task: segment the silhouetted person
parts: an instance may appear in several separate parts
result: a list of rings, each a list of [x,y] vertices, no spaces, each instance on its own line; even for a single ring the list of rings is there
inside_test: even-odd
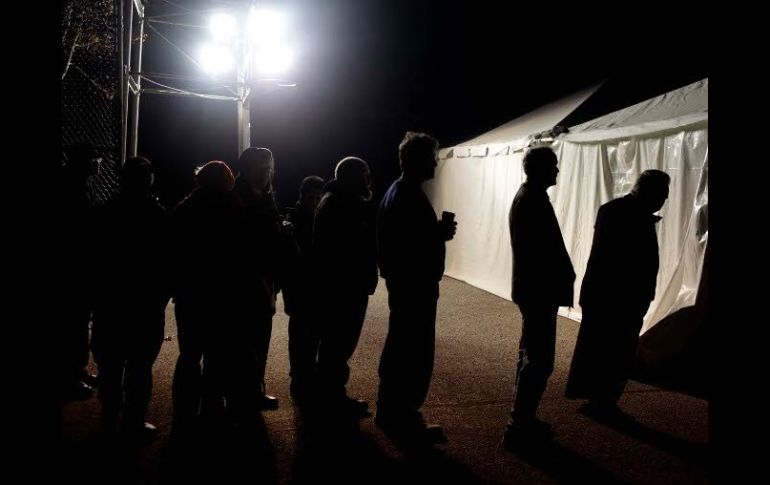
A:
[[[223,161],[211,161],[196,172],[197,188],[178,204],[172,216],[172,252],[173,290],[179,347],[179,355],[175,370],[172,390],[173,406],[172,436],[183,444],[198,422],[199,408],[203,415],[218,418],[223,411],[223,398],[232,396],[235,376],[231,373],[232,342],[238,324],[231,286],[238,276],[237,261],[229,255],[239,250],[243,240],[244,217],[240,200],[232,191],[235,181],[231,170]]]
[[[509,215],[509,225],[513,256],[512,299],[518,306],[523,318],[516,373],[511,417],[504,436],[505,444],[518,437],[546,437],[550,434],[551,425],[536,418],[536,412],[554,366],[557,314],[558,306],[573,306],[575,273],[563,240],[559,225],[546,191],[548,187],[555,185],[558,172],[556,155],[548,146],[529,149],[522,162],[527,179],[521,186],[513,200]]]
[[[239,310],[239,338],[248,345],[246,359],[239,370],[243,372],[245,412],[253,405],[257,409],[272,410],[278,407],[278,399],[266,393],[264,380],[272,328],[272,318],[276,311],[276,300],[288,257],[289,244],[294,244],[284,231],[283,220],[278,210],[273,193],[274,158],[272,152],[266,148],[249,147],[242,153],[237,163],[238,175],[234,191],[243,203],[246,220],[244,253],[237,255],[239,271],[237,306]]]
[[[100,246],[103,257],[95,306],[92,345],[94,357],[99,369],[100,383],[98,394],[102,407],[101,423],[103,431],[110,433],[117,428],[119,414],[122,410],[121,430],[137,437],[153,437],[157,430],[153,425],[144,421],[152,393],[152,367],[160,351],[164,336],[165,308],[170,297],[170,286],[168,282],[168,218],[165,210],[150,193],[153,175],[151,163],[146,158],[136,157],[126,161],[122,171],[122,192],[101,210],[99,227],[101,231]]]
[[[60,185],[60,302],[60,394],[63,402],[88,399],[92,394],[91,386],[85,382],[89,377],[87,369],[89,358],[89,332],[88,327],[93,307],[93,297],[94,239],[94,197],[88,180],[98,173],[98,155],[93,146],[87,143],[80,143],[70,148],[66,165],[62,167]]]
[[[316,314],[318,309],[314,293],[317,285],[322,281],[312,266],[312,237],[315,212],[321,198],[325,182],[322,178],[315,176],[304,177],[301,184],[299,198],[295,206],[288,211],[288,219],[292,226],[297,252],[292,263],[290,278],[283,290],[285,311],[290,317],[288,326],[290,373],[291,380],[290,391],[292,398],[299,402],[304,402],[312,395],[316,375],[317,357],[320,339]]]
[[[445,254],[445,242],[453,238],[456,230],[456,222],[438,220],[429,200],[421,188],[422,183],[433,178],[436,165],[438,141],[424,133],[408,132],[398,147],[402,175],[389,188],[380,204],[377,226],[378,256],[381,275],[386,281],[390,311],[389,328],[379,367],[380,386],[378,395],[376,424],[395,440],[403,439],[432,442],[444,440],[442,427],[435,425],[426,425],[419,410],[427,397],[434,364],[436,313],[439,294],[439,282],[444,274]]]
[[[334,179],[328,183],[317,209],[313,233],[313,255],[319,277],[315,286],[319,296],[318,304],[321,338],[318,359],[318,383],[319,397],[324,408],[359,416],[368,415],[368,403],[348,397],[345,389],[350,372],[347,362],[355,351],[365,318],[369,295],[374,293],[378,280],[374,214],[369,203],[371,195],[368,165],[360,158],[346,157],[337,164]]]
[[[587,413],[610,418],[623,416],[617,404],[633,366],[644,316],[655,296],[656,280],[659,267],[658,244],[655,225],[661,218],[653,214],[660,210],[668,197],[670,177],[664,172],[657,170],[647,170],[641,174],[631,193],[602,205],[597,214],[592,247],[580,295],[580,303],[583,314],[566,391],[567,398],[588,398],[590,402],[582,409]]]

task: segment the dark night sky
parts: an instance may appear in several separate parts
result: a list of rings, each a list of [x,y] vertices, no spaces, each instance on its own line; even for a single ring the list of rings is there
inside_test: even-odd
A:
[[[252,101],[252,145],[270,147],[276,156],[276,186],[282,203],[293,202],[301,178],[314,173],[328,179],[336,162],[346,155],[359,155],[370,163],[375,179],[376,198],[398,174],[397,146],[406,130],[421,130],[436,136],[443,146],[450,146],[480,134],[544,104],[603,79],[608,79],[602,97],[574,114],[569,123],[574,124],[629,105],[708,76],[707,17],[703,3],[641,2],[603,6],[579,2],[561,4],[554,2],[533,3],[468,1],[297,0],[280,2],[291,7],[299,58],[289,78],[297,82],[297,88],[262,94]],[[236,112],[234,103],[147,94],[142,101],[139,151],[153,160],[159,171],[157,187],[164,202],[172,205],[192,187],[192,167],[214,158],[231,162],[237,157]],[[152,33],[145,45],[145,70],[178,73],[197,72]],[[201,31],[156,26],[181,46],[190,47]],[[222,2],[174,0],[178,5],[210,7],[223,6]],[[176,11],[161,0],[152,0],[147,13]]]

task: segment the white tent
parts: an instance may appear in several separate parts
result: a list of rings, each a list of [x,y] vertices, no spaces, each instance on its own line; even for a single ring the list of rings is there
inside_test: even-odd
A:
[[[570,128],[568,133],[557,137],[552,145],[559,159],[559,183],[548,191],[577,275],[575,285],[576,307],[559,309],[561,314],[580,321],[581,313],[577,300],[591,247],[596,214],[600,205],[629,192],[639,174],[646,169],[662,169],[672,177],[670,197],[660,214],[663,218],[657,227],[660,250],[660,267],[656,296],[645,319],[643,332],[668,315],[683,307],[694,304],[703,265],[703,257],[708,236],[707,208],[708,204],[708,79],[704,80]],[[534,135],[553,128],[598,89],[594,87],[543,107],[465,143],[440,150],[436,178],[424,186],[436,210],[453,211],[457,214],[458,231],[454,241],[447,244],[446,274],[510,300],[512,261],[508,225],[508,211],[514,195],[525,179],[522,167],[523,153]]]

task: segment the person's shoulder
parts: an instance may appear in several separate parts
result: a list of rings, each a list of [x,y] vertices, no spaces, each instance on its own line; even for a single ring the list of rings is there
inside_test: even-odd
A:
[[[395,198],[399,195],[400,191],[400,180],[397,179],[391,184],[384,194],[380,202],[380,207],[386,207],[392,205]]]
[[[512,208],[519,208],[532,206],[534,204],[539,200],[538,194],[532,191],[532,189],[526,185],[522,185],[519,189],[514,197],[512,204]]]
[[[168,209],[165,205],[161,203],[159,199],[155,197],[152,197],[149,203],[150,210],[158,217],[161,218],[167,218],[170,214],[171,210]]]
[[[403,182],[401,179],[397,179],[393,181],[389,187],[386,192],[386,196],[395,194],[403,191]]]
[[[194,193],[191,193],[174,205],[170,212],[171,216],[179,216],[183,215],[190,210],[191,207],[195,204],[195,200]]]
[[[321,199],[316,210],[315,219],[335,219],[340,217],[347,212],[346,204],[344,198],[339,194],[330,190],[324,194]]]
[[[317,211],[320,211],[325,208],[330,207],[338,203],[339,196],[333,191],[326,191],[322,195],[317,208]]]
[[[622,196],[609,201],[602,205],[599,209],[597,215],[597,221],[610,226],[626,226],[629,221],[635,218],[633,216],[635,213],[633,202],[629,196]]]
[[[628,196],[623,196],[611,200],[600,206],[599,213],[605,215],[614,215],[620,212],[623,212],[629,209],[630,204],[630,200]]]
[[[529,192],[528,188],[524,185],[521,185],[515,194],[513,200],[515,202],[519,201],[529,196]]]

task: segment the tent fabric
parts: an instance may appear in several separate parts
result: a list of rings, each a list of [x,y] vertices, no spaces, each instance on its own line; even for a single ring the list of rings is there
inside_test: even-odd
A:
[[[708,232],[705,215],[707,210],[708,138],[707,128],[648,138],[633,138],[616,142],[576,143],[557,141],[554,148],[560,161],[559,182],[553,191],[551,199],[576,271],[576,292],[580,288],[590,252],[596,213],[603,203],[629,193],[641,172],[650,169],[663,170],[671,176],[670,195],[660,214],[663,218],[657,225],[660,259],[656,296],[645,319],[642,333],[672,312],[694,303],[697,291]],[[580,308],[569,311],[569,316],[579,320]]]
[[[513,141],[525,138],[533,134],[552,129],[556,125],[579,106],[600,88],[601,84],[597,84],[556,101],[545,105],[468,141],[458,144],[458,147],[467,147],[496,144],[507,144]]]
[[[646,383],[687,393],[708,400],[708,263],[709,253],[707,247],[704,256],[704,264],[698,294],[694,305],[682,308],[668,315],[641,337],[638,349],[634,379]]]
[[[706,79],[683,88],[573,127],[552,145],[560,161],[558,183],[548,191],[577,275],[575,289],[578,296],[591,247],[596,214],[600,204],[629,193],[640,172],[649,169],[665,170],[671,177],[670,197],[660,213],[663,218],[657,227],[660,251],[660,268],[656,296],[645,318],[642,334],[668,315],[694,303],[703,267],[703,257],[708,237],[708,83]],[[511,252],[508,225],[508,211],[514,195],[525,179],[522,161],[528,137],[504,141],[496,138],[495,144],[451,147],[441,151],[435,179],[427,183],[425,188],[437,211],[455,211],[458,229],[455,239],[447,245],[446,274],[510,300]],[[575,307],[560,309],[560,314],[579,321],[582,312],[576,301]],[[511,133],[523,132],[508,125]],[[538,126],[537,132],[553,128]],[[570,104],[570,111],[578,106]]]
[[[675,120],[681,127],[688,123],[678,120],[687,118],[700,119],[707,119],[708,109],[708,79],[704,79],[679,89],[583,123],[570,128],[570,134],[594,132],[593,137],[601,130],[616,129],[643,126],[649,126],[654,130],[656,124],[664,124],[668,121]],[[569,134],[565,139],[570,139]]]

